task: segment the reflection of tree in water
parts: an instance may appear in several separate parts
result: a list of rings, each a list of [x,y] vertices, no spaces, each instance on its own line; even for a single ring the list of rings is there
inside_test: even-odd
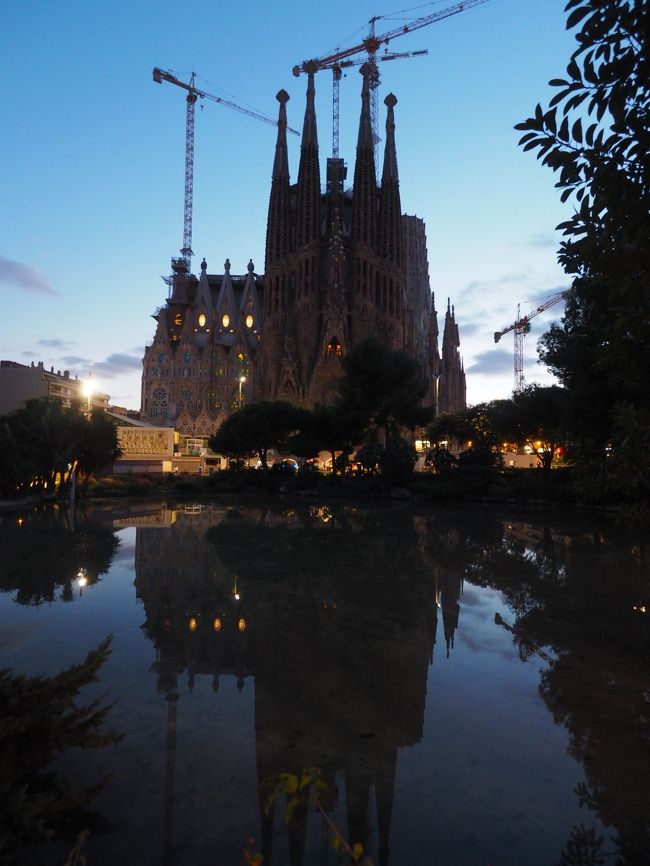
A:
[[[67,514],[56,506],[37,514],[29,514],[19,519],[12,515],[4,516],[0,525],[0,546],[2,550],[0,561],[0,592],[16,592],[15,600],[20,604],[37,605],[55,600],[59,587],[61,600],[71,601],[73,597],[73,582],[82,568],[87,582],[92,584],[108,571],[119,542],[112,529],[100,526],[83,518],[78,518],[73,532],[71,532]]]
[[[588,782],[575,788],[580,804],[592,811],[605,827],[615,828],[615,837],[609,840],[578,824],[561,855],[560,866],[579,866],[606,862],[630,865],[648,862],[650,847],[650,697],[647,674],[650,651],[649,618],[639,613],[640,601],[650,597],[650,564],[648,547],[627,536],[623,530],[578,527],[561,537],[549,526],[491,521],[478,526],[472,517],[447,519],[438,517],[429,520],[428,549],[436,568],[462,568],[463,576],[477,584],[501,590],[518,618],[510,632],[523,660],[537,654],[548,664],[541,674],[540,692],[557,722],[569,730],[569,753],[583,764]],[[554,659],[542,648],[550,648]]]
[[[542,673],[540,691],[556,721],[569,730],[569,753],[584,765],[588,785],[575,789],[581,803],[595,813],[606,827],[616,828],[616,838],[595,840],[578,829],[563,853],[563,865],[591,862],[579,859],[591,850],[610,855],[617,849],[618,863],[630,865],[647,862],[650,842],[650,695],[647,690],[650,641],[647,619],[636,610],[639,598],[648,598],[649,580],[647,552],[628,543],[624,550],[615,544],[620,558],[616,567],[607,549],[608,539],[598,534],[590,545],[578,543],[567,559],[567,579],[562,592],[554,585],[546,586],[539,605],[517,623],[517,640],[551,645],[557,657]]]
[[[90,683],[96,681],[98,672],[109,655],[110,636],[86,657],[85,661],[54,676],[29,678],[17,676],[6,670],[0,672],[0,861],[4,864],[36,864],[40,846],[52,840],[63,839],[70,843],[82,831],[100,832],[106,826],[101,816],[88,808],[93,797],[106,784],[106,778],[85,789],[77,789],[51,766],[72,748],[97,749],[117,742],[120,738],[115,732],[105,729],[104,724],[111,707],[98,698],[82,706],[76,701],[80,691]]]

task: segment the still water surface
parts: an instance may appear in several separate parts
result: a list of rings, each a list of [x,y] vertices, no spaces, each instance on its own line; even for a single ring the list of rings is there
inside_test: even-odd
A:
[[[116,747],[65,755],[57,770],[80,786],[110,773],[110,781],[92,802],[109,826],[86,843],[87,866],[240,864],[248,839],[264,852],[264,866],[335,864],[338,858],[316,813],[298,814],[287,827],[279,807],[266,818],[259,786],[281,774],[318,766],[328,787],[322,803],[347,839],[363,843],[377,866],[546,866],[604,862],[630,865],[650,863],[650,611],[650,550],[646,538],[600,519],[507,518],[481,510],[450,512],[388,506],[168,505],[124,502],[90,508],[74,522],[57,509],[1,516],[0,525],[0,666],[29,675],[50,675],[79,661],[108,634],[113,634],[112,654],[84,699],[105,693],[114,703],[108,723],[124,736]],[[46,862],[64,864],[70,845],[61,844],[44,853]]]

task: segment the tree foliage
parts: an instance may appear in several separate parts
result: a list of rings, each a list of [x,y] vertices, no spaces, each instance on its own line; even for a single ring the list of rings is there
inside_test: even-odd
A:
[[[563,201],[572,201],[575,212],[558,227],[564,231],[558,259],[573,282],[562,325],[554,325],[541,341],[541,357],[572,393],[572,430],[584,449],[602,453],[604,443],[612,437],[614,405],[628,400],[636,409],[650,406],[650,389],[646,386],[650,371],[650,59],[648,51],[650,8],[644,0],[569,0],[567,29],[577,28],[577,46],[569,61],[566,78],[551,80],[556,92],[546,110],[537,104],[534,115],[516,127],[524,133],[520,141],[525,150],[535,150],[543,163],[559,174],[557,184]]]
[[[27,401],[24,407],[0,419],[0,492],[11,497],[29,490],[33,492],[52,491],[58,478],[63,489],[70,484],[73,472],[77,471],[84,481],[101,466],[112,462],[120,455],[115,424],[100,410],[93,411],[89,419],[75,406],[66,409],[58,399],[41,398]]]
[[[428,385],[416,360],[405,352],[388,349],[377,338],[371,337],[358,343],[342,360],[344,375],[339,384],[340,403],[338,410],[358,420],[359,426],[371,433],[373,426],[384,430],[387,438],[399,435],[399,427],[406,427],[412,430],[417,426],[426,424],[431,418],[432,411],[421,404],[428,391]]]
[[[264,470],[268,470],[268,450],[273,449],[283,452],[288,448],[292,435],[298,434],[301,429],[309,423],[309,414],[306,410],[285,401],[262,401],[248,404],[225,420],[219,429],[209,440],[209,447],[215,452],[230,455],[241,456],[253,453],[257,454]]]
[[[566,422],[568,401],[567,391],[557,386],[545,387],[533,384],[526,387],[523,391],[515,393],[511,401],[501,401],[500,431],[505,439],[531,448],[545,471],[550,469],[557,448],[566,444],[567,440]]]
[[[332,459],[332,473],[336,472],[337,456],[347,457],[354,449],[355,442],[359,442],[363,434],[363,428],[355,414],[350,415],[338,401],[328,405],[316,404],[301,428],[300,434],[292,438],[291,445],[293,451],[297,456],[308,457],[315,457],[322,451],[328,452]]]

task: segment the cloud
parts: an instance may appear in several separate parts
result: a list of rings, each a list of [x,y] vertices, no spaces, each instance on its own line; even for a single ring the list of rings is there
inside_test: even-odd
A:
[[[62,294],[50,285],[45,275],[33,266],[0,256],[0,282],[29,292],[53,296],[59,296]]]
[[[558,247],[558,242],[554,234],[549,232],[550,233],[539,233],[531,237],[522,244],[533,247],[545,249]]]
[[[74,355],[67,355],[62,357],[58,360],[72,367],[77,366],[88,366],[92,365],[92,361],[90,359],[81,357]]]
[[[21,352],[21,355],[25,357],[32,358],[37,357],[37,353],[27,350]]]
[[[502,349],[492,349],[480,353],[475,356],[474,363],[466,369],[466,373],[491,375],[513,371],[513,352]]]
[[[477,323],[471,322],[461,322],[457,320],[457,322],[459,329],[459,334],[462,342],[463,337],[467,338],[475,335],[481,330],[481,326]],[[481,323],[484,324],[484,321]]]
[[[115,353],[108,356],[105,361],[97,362],[92,365],[91,370],[109,378],[118,376],[130,371],[142,371],[142,360],[141,356],[125,353]]]
[[[37,341],[37,344],[50,348],[55,348],[64,350],[73,347],[74,343],[57,338],[49,338],[45,339],[41,339]]]

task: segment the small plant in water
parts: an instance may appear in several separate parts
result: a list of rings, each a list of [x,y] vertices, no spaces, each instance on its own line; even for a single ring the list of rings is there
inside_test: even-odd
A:
[[[264,808],[265,816],[269,816],[278,796],[283,793],[286,799],[285,818],[288,825],[299,810],[306,810],[311,801],[332,834],[331,844],[334,849],[342,853],[346,852],[355,866],[374,866],[372,859],[364,854],[364,848],[361,843],[349,844],[322,805],[321,795],[329,789],[321,777],[321,770],[317,767],[308,767],[303,770],[300,776],[290,773],[283,773],[274,779],[270,779],[263,783],[262,789],[266,794]],[[255,854],[259,859],[243,861],[258,866],[264,861],[261,854]]]

